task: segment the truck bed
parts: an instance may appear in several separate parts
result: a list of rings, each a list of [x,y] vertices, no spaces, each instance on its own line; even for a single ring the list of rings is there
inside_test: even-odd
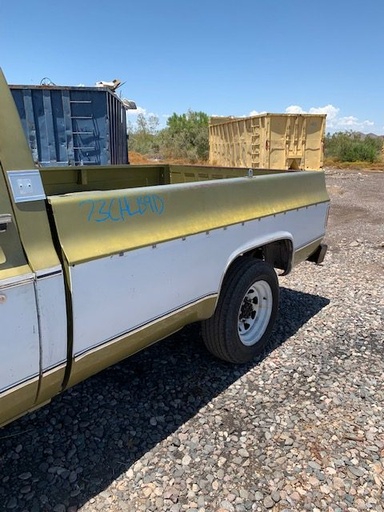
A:
[[[155,164],[153,165],[115,165],[106,167],[98,166],[66,167],[59,167],[41,168],[40,170],[46,194],[53,195],[95,190],[117,190],[122,189],[202,181],[246,177],[249,169],[243,168],[222,168],[209,166]],[[252,172],[256,176],[278,174],[285,172],[259,169]]]
[[[114,167],[104,171],[101,167],[74,171],[70,168],[40,171],[50,207],[51,224],[56,226],[58,241],[67,263],[71,265],[177,239],[245,223],[272,217],[277,224],[284,225],[288,212],[296,211],[295,217],[300,218],[327,206],[328,201],[322,173],[305,171],[291,173],[263,171],[257,171],[253,177],[245,177],[246,169],[225,169],[205,167],[160,165],[156,166]],[[324,225],[316,229],[316,238],[323,235]],[[306,230],[301,229],[301,238],[305,239]]]

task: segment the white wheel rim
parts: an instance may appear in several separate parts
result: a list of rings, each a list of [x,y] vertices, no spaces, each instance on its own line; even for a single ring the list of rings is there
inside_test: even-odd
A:
[[[265,281],[261,280],[254,283],[249,287],[244,297],[239,309],[238,324],[238,331],[241,342],[246,346],[251,346],[257,343],[263,335],[268,325],[272,313],[273,301],[272,291],[270,285]]]

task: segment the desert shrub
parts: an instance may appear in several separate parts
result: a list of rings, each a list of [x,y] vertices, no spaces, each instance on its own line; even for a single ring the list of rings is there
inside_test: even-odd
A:
[[[209,119],[208,115],[203,112],[197,112],[190,110],[188,112],[180,115],[175,113],[167,119],[167,125],[164,129],[158,130],[159,121],[156,116],[147,116],[143,114],[139,114],[135,124],[129,123],[128,127],[129,137],[129,150],[154,158],[177,160],[193,163],[207,161],[209,157],[209,138],[208,129]]]
[[[370,162],[372,163],[380,160],[383,144],[383,139],[380,137],[376,137],[354,132],[338,132],[333,134],[327,134],[325,141],[325,157],[336,162]]]
[[[199,161],[206,161],[209,157],[209,138],[208,129],[209,119],[208,115],[203,112],[197,112],[190,110],[188,112],[180,115],[175,113],[167,119],[167,126],[160,134],[160,146],[165,157],[187,160],[192,163]]]
[[[153,115],[146,116],[140,112],[137,117],[136,124],[128,123],[129,143],[129,151],[137,152],[143,155],[149,155],[153,157],[157,157],[160,151],[159,144],[159,134],[158,129],[159,121],[158,117]]]

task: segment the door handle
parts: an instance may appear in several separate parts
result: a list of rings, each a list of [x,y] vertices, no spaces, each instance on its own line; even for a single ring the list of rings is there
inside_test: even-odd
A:
[[[12,222],[12,218],[11,214],[0,214],[0,233],[5,232],[7,229],[7,225]]]

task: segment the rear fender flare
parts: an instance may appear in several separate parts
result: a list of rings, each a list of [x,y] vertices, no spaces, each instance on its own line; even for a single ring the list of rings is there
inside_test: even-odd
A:
[[[293,262],[294,248],[293,237],[291,233],[282,231],[271,234],[266,237],[256,239],[249,241],[245,244],[237,248],[229,257],[221,278],[219,289],[219,295],[222,288],[224,280],[231,268],[239,258],[249,257],[261,259],[265,261],[274,267],[282,270],[281,275],[287,275],[291,270]]]

